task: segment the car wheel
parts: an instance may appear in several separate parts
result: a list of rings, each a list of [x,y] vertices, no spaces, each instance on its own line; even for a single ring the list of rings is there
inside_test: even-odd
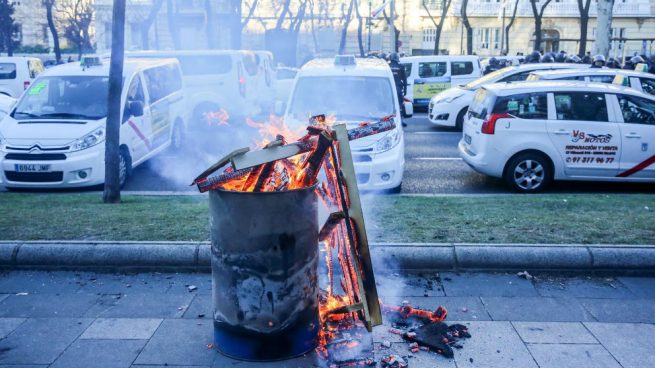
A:
[[[125,148],[121,148],[119,156],[119,182],[120,188],[123,188],[126,183],[129,176],[131,172],[131,158],[129,154]]]
[[[181,151],[184,143],[184,138],[185,138],[183,130],[183,127],[181,122],[176,122],[173,127],[173,129],[171,137],[171,147],[173,151],[177,153]]]
[[[512,158],[509,162],[506,168],[504,178],[507,184],[516,191],[526,193],[532,193],[541,191],[548,186],[552,178],[552,171],[549,161],[543,155],[534,153],[525,153]]]
[[[460,131],[464,130],[463,129],[464,117],[467,111],[467,108],[465,108],[458,113],[456,120],[456,129]]]
[[[402,183],[397,186],[393,188],[387,190],[386,193],[391,194],[397,194],[401,192],[402,188]]]

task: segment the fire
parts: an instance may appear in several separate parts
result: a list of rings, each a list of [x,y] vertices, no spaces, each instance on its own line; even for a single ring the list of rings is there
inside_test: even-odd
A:
[[[226,110],[222,109],[214,112],[208,112],[204,115],[208,126],[214,126],[212,125],[221,126],[225,126],[229,125],[229,115]]]
[[[315,185],[317,195],[332,213],[333,221],[321,231],[321,240],[325,245],[325,254],[328,271],[328,289],[320,295],[319,312],[322,327],[320,331],[318,352],[325,356],[329,345],[350,348],[360,345],[355,341],[334,341],[336,336],[343,331],[366,331],[364,308],[369,308],[363,301],[364,290],[360,289],[362,267],[358,251],[361,241],[357,235],[355,224],[349,216],[350,198],[341,170],[341,154],[335,133],[332,129],[337,117],[320,115],[311,118],[307,127],[291,128],[285,124],[283,118],[271,115],[267,122],[257,122],[251,119],[246,120],[247,125],[258,130],[262,139],[255,144],[265,151],[249,157],[257,157],[260,163],[237,170],[233,169],[237,156],[227,156],[194,180],[201,192],[216,189],[245,192],[271,192],[307,188]],[[365,123],[347,132],[347,140],[353,140],[395,128],[394,120],[389,117],[374,123]],[[341,294],[335,289],[335,266],[340,266],[339,283]],[[267,161],[262,158],[280,151],[291,152]],[[208,176],[231,161],[233,165],[218,175]],[[242,150],[233,155],[245,155]],[[345,131],[341,131],[339,136],[344,136]]]
[[[261,139],[254,142],[255,146],[261,148],[274,141],[280,136],[284,137],[288,141],[297,141],[304,135],[306,128],[301,126],[296,128],[289,127],[284,121],[284,117],[271,114],[268,121],[262,122],[258,122],[250,118],[251,117],[246,118],[246,124],[251,127],[257,129],[260,135]]]

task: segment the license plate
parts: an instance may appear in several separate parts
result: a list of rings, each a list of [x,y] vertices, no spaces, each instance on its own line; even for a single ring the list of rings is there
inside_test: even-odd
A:
[[[465,143],[470,145],[472,140],[470,136],[468,134],[464,134],[464,139]]]
[[[50,166],[52,165],[46,164],[15,164],[15,171],[20,172],[49,172],[50,170]]]

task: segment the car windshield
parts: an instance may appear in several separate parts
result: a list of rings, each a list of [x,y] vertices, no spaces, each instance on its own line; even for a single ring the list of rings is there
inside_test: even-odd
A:
[[[13,117],[19,120],[30,118],[46,118],[99,119],[107,116],[108,77],[102,76],[54,76],[41,78],[27,90],[13,113]]]
[[[320,114],[335,115],[338,119],[353,120],[363,120],[387,116],[395,113],[395,102],[391,84],[389,79],[381,77],[343,77],[328,76],[324,77],[302,77],[298,78],[288,114],[294,119],[303,121],[308,117]]]
[[[468,83],[463,88],[470,90],[474,90],[485,84],[492,83],[501,78],[513,72],[518,68],[514,67],[507,67],[502,69],[495,71],[475,80]]]

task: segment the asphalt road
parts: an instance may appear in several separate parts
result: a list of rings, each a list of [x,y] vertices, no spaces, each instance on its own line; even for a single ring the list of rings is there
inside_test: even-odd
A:
[[[402,193],[411,194],[478,194],[511,193],[501,180],[483,175],[474,171],[459,158],[457,147],[461,134],[453,129],[441,128],[432,125],[428,120],[425,113],[420,113],[407,120],[408,125],[405,129],[405,154],[406,162]],[[129,191],[186,191],[195,192],[197,188],[189,186],[193,178],[220,158],[226,151],[250,145],[253,136],[258,136],[258,132],[246,127],[237,134],[215,134],[211,132],[195,138],[197,140],[183,153],[163,153],[135,169],[124,190]],[[655,193],[655,185],[650,184],[582,182],[556,182],[546,191],[553,193],[569,192],[574,193],[627,193],[638,192]],[[226,127],[217,127],[217,129],[229,129]]]
[[[452,129],[436,127],[430,123],[424,113],[420,113],[407,120],[408,125],[405,129],[405,175],[402,189],[402,193],[460,194],[511,193],[501,180],[483,175],[474,171],[459,158],[456,146],[462,134]],[[126,186],[125,190],[141,191],[145,190],[152,191],[187,190],[195,192],[195,188],[187,186],[195,176],[219,158],[220,154],[207,154],[199,156],[196,149],[183,159],[167,153],[135,169],[132,177]],[[613,192],[629,193],[634,192],[648,192],[655,193],[655,186],[651,184],[581,182],[556,182],[547,192],[571,192],[575,193],[596,192],[602,193]],[[228,143],[235,147],[239,145],[233,141]],[[242,145],[248,143],[241,137]],[[209,142],[206,146],[212,146]]]

